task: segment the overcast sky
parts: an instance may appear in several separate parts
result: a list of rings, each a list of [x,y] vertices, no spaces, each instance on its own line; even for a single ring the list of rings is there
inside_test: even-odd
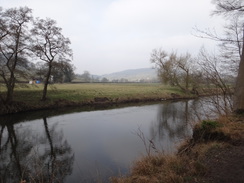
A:
[[[33,10],[33,16],[43,18],[49,17],[57,21],[58,26],[62,28],[64,36],[71,40],[71,46],[74,55],[73,62],[76,68],[76,73],[82,73],[87,70],[92,74],[106,74],[123,70],[152,67],[150,60],[150,54],[153,49],[157,48],[161,48],[167,51],[177,50],[180,53],[188,52],[195,56],[203,45],[209,49],[215,49],[213,41],[201,39],[193,36],[193,29],[196,25],[199,29],[214,28],[218,29],[224,24],[219,17],[211,17],[210,14],[214,7],[210,0],[0,0],[0,5],[4,8],[27,6]]]

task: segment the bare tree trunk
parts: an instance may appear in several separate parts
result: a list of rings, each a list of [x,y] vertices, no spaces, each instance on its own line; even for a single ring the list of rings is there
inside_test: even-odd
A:
[[[8,66],[11,74],[10,73],[10,77],[6,84],[7,84],[7,91],[6,102],[9,103],[13,101],[13,96],[15,84],[16,80],[15,75],[14,71],[15,72],[16,67],[18,60],[18,55],[17,57],[18,52],[17,54],[16,52],[14,62],[12,66],[10,66],[12,67]],[[18,41],[17,43],[16,50],[18,47]]]
[[[15,77],[13,73],[12,73],[10,78],[7,84],[7,94],[5,102],[7,103],[11,103],[13,100],[13,96],[15,84]]]
[[[13,84],[9,84],[7,88],[7,94],[5,102],[7,103],[11,103],[13,100],[13,94],[14,90],[13,92],[14,88],[12,85]]]
[[[187,69],[186,74],[186,85],[185,88],[186,86],[186,91],[189,92],[189,71]]]
[[[20,37],[22,33],[22,29],[20,25],[18,32],[19,31],[16,36],[16,41],[14,57],[13,63],[11,65],[11,56],[9,60],[8,58],[7,65],[8,69],[10,72],[10,77],[6,84],[7,84],[7,91],[6,102],[9,103],[13,101],[13,96],[15,84],[16,81],[15,74],[17,63],[19,58],[18,57],[19,53],[18,51],[20,43]]]
[[[242,53],[241,58],[239,66],[238,74],[236,84],[234,99],[234,111],[238,113],[244,113],[244,26],[243,28],[243,36]]]
[[[50,61],[48,71],[46,78],[44,82],[44,86],[42,98],[41,100],[44,101],[46,100],[47,90],[48,85],[50,76],[51,76],[52,65],[52,61],[51,63]]]

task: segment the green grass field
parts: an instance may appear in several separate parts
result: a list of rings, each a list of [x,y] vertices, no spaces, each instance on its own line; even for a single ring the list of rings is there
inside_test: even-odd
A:
[[[176,93],[180,94],[182,92],[178,89],[173,87],[167,86],[157,83],[82,83],[76,84],[55,84],[49,85],[48,90],[47,96],[48,98],[48,102],[51,102],[59,100],[64,100],[76,102],[85,102],[94,100],[95,97],[106,97],[112,100],[122,100],[135,99],[158,98],[168,98],[171,93]],[[14,100],[24,102],[28,104],[37,104],[40,100],[42,94],[43,84],[35,85],[26,85],[18,84],[15,90],[14,95]],[[3,92],[4,88],[0,87],[1,91]]]

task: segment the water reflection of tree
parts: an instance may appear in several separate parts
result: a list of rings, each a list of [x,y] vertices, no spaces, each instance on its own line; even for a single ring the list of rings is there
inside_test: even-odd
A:
[[[1,124],[0,135],[0,183],[18,182],[22,179],[24,179],[28,182],[43,182],[48,183],[63,182],[66,176],[72,173],[72,170],[74,158],[71,147],[64,138],[62,131],[57,131],[56,125],[49,126],[46,118],[43,118],[44,126],[44,133],[41,135],[36,134],[29,128],[24,129],[20,127],[10,123]]]
[[[15,130],[14,125],[10,124],[10,125],[1,125],[0,142],[0,178],[1,182],[19,182],[20,178],[24,173],[24,167],[22,163],[25,157],[26,156],[24,155],[29,153],[31,149],[31,143],[29,142],[24,138],[23,137],[20,141],[17,135]]]
[[[170,103],[166,103],[162,105],[159,106],[157,116],[157,120],[153,125],[151,128],[151,136],[154,137],[158,137],[157,141],[161,141],[163,146],[166,144],[170,144],[172,147],[176,143],[181,139],[183,139],[191,134],[189,120],[191,112],[191,108],[189,106],[189,101],[181,101],[183,102]],[[171,149],[162,149],[165,151],[171,151]],[[166,147],[161,147],[164,148]]]

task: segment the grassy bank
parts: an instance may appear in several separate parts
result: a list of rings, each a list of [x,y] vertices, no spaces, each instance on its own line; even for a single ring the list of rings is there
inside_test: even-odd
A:
[[[80,84],[55,84],[49,85],[48,90],[48,101],[40,101],[42,94],[43,85],[17,85],[14,95],[15,104],[11,106],[7,106],[5,110],[1,110],[1,114],[21,111],[32,110],[32,109],[36,110],[38,109],[59,107],[81,105],[93,105],[116,104],[130,102],[134,102],[157,101],[167,99],[179,98],[183,98],[194,97],[191,95],[187,95],[183,94],[180,90],[174,87],[167,86],[157,83],[82,83]],[[2,95],[4,95],[4,89],[2,88]],[[101,99],[96,102],[96,98]]]
[[[131,169],[130,176],[113,178],[110,180],[114,183],[157,183],[161,182],[166,183],[192,183],[201,182],[199,183],[208,182],[214,183],[221,182],[244,182],[243,170],[244,144],[244,117],[238,117],[221,117],[217,120],[213,121],[204,121],[196,126],[194,130],[193,138],[180,147],[177,155],[166,156],[159,152],[157,155],[147,156],[136,162]]]
[[[130,98],[158,97],[163,97],[163,96],[167,97],[171,93],[180,93],[180,91],[176,88],[165,86],[158,84],[139,84],[135,83],[123,84],[116,84],[118,83],[113,84],[109,83],[102,84],[98,83],[83,83],[81,84],[58,84],[50,85],[48,89],[48,96],[49,100],[63,99],[76,102],[85,102],[93,100],[96,97],[106,97],[112,100],[119,99],[123,100]],[[37,102],[41,97],[42,85],[30,85],[29,88],[22,89],[18,89],[16,93],[15,100],[21,100],[20,93],[23,95],[29,95],[32,101]]]

